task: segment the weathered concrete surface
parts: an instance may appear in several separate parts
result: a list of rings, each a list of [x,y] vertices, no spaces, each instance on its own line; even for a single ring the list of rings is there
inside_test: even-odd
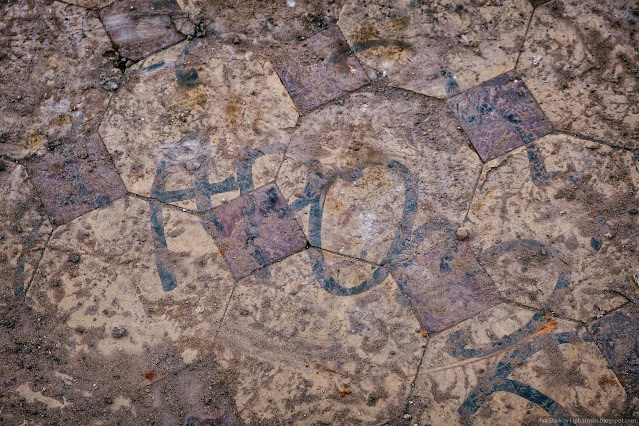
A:
[[[608,2],[560,0],[548,3],[536,9],[517,69],[548,117],[557,128],[602,140],[616,146],[623,146],[634,149],[639,148],[639,50],[637,46],[637,23],[639,19],[636,0],[616,0]]]
[[[416,385],[415,395],[424,399],[428,408],[418,416],[419,424],[496,424],[511,423],[518,424],[537,423],[540,417],[560,417],[564,419],[577,416],[589,418],[618,416],[622,414],[622,402],[625,397],[624,390],[585,329],[570,322],[506,305],[500,305],[430,339]]]
[[[261,186],[274,180],[288,139],[286,129],[295,126],[298,115],[291,100],[270,63],[260,56],[215,43],[206,39],[195,39],[169,48],[138,64],[133,68],[100,128],[100,132],[128,191],[191,209],[203,211],[239,196],[240,192]]]
[[[51,232],[51,226],[45,214],[42,205],[35,197],[32,185],[23,166],[0,159],[0,277],[0,306],[3,310],[9,306],[11,299],[21,295],[28,286],[44,250],[44,247]]]
[[[353,50],[361,61],[382,73],[392,85],[427,95],[442,98],[458,93],[513,69],[523,42],[527,24],[533,9],[528,0],[517,0],[506,2],[449,1],[443,0],[428,2],[411,0],[372,2],[361,0],[346,1],[339,17],[339,25]]]
[[[464,139],[452,116],[442,103],[391,90],[358,93],[351,96],[341,105],[329,105],[304,117],[292,137],[285,160],[279,173],[277,183],[304,230],[311,245],[376,263],[391,263],[412,255],[420,248],[425,249],[432,246],[462,221],[467,210],[481,164]]]
[[[294,101],[303,110],[310,110],[320,105],[361,87],[370,81],[340,31],[335,25],[300,43],[297,48],[286,50],[275,59],[276,69],[280,78]]]
[[[636,161],[631,153],[564,135],[549,135],[526,147],[522,147],[503,157],[486,164],[468,218],[473,246],[480,255],[480,260],[504,297],[539,309],[551,309],[575,319],[586,321],[611,311],[630,300],[637,301],[639,290],[632,277],[639,263],[636,245],[639,229],[638,217],[630,211],[638,205],[639,172]]]
[[[50,144],[58,144],[66,138],[89,135],[95,131],[106,108],[110,95],[108,88],[119,81],[121,73],[104,54],[112,49],[110,41],[95,12],[57,2],[46,2],[38,0],[29,0],[17,2],[4,2],[0,7],[0,46],[3,52],[0,57],[0,154],[16,158],[23,158],[39,150],[44,152]]]
[[[73,347],[76,354],[84,352],[94,355],[108,356],[121,351],[149,360],[155,356],[151,348],[160,344],[173,347],[186,360],[206,353],[222,316],[233,285],[233,281],[220,253],[198,218],[174,209],[162,208],[133,197],[125,197],[108,206],[87,214],[56,230],[51,238],[29,295],[41,313],[56,318],[62,318],[68,332],[64,344]],[[139,371],[139,376],[142,383],[144,371]]]
[[[246,194],[245,194],[225,205],[218,207],[206,215],[206,227],[216,240],[219,249],[228,263],[235,278],[243,278],[258,269],[269,265],[303,249],[307,242],[298,224],[292,215],[282,196],[274,185],[268,185]]]
[[[449,99],[448,104],[457,117],[483,161],[488,161],[522,145],[529,143],[551,132],[551,125],[529,92],[515,73],[509,73],[496,78],[464,93]]]
[[[348,424],[363,424],[380,423],[401,413],[421,356],[423,340],[418,324],[392,278],[388,278],[375,288],[356,296],[342,297],[329,293],[319,285],[308,252],[302,252],[269,267],[266,275],[248,277],[238,283],[218,337],[218,358],[223,366],[235,372],[234,382],[237,387],[236,402],[241,418],[248,423],[279,421],[310,424],[320,421]],[[324,271],[332,276],[341,285],[348,288],[371,276],[371,265],[325,253]]]

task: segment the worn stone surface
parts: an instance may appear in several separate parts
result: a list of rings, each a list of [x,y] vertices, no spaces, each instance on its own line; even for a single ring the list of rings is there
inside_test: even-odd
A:
[[[62,140],[59,145],[51,146],[50,150],[27,164],[36,192],[41,198],[52,221],[56,224],[66,223],[83,214],[123,196],[126,190],[112,163],[109,154],[96,133],[88,137]]]
[[[56,230],[52,236],[29,294],[40,311],[56,318],[62,318],[68,332],[64,344],[73,347],[76,353],[107,356],[120,352],[137,355],[150,364],[155,355],[153,348],[157,346],[172,347],[185,358],[198,356],[207,352],[208,345],[213,338],[231,292],[233,281],[218,249],[198,219],[190,214],[162,207],[131,197],[127,197],[87,214]],[[126,333],[120,338],[112,336],[113,327],[125,327]],[[74,253],[80,256],[76,263],[70,256]],[[139,371],[140,382],[144,382],[143,371]]]
[[[590,418],[618,416],[622,414],[622,403],[625,398],[624,390],[585,329],[568,321],[506,305],[500,305],[430,339],[416,384],[415,394],[424,399],[428,407],[419,417],[419,424],[457,424],[514,423],[518,424],[537,423],[539,417],[569,418],[578,416]]]
[[[405,304],[393,278],[387,278],[375,288],[352,297],[341,297],[324,290],[316,278],[318,272],[311,261],[314,253],[302,252],[269,267],[268,275],[247,277],[238,284],[218,336],[219,353],[218,358],[223,366],[236,372],[235,380],[237,384],[236,404],[241,417],[246,423],[277,421],[281,422],[312,423],[324,421],[346,424],[359,423],[380,423],[399,413],[403,406],[422,351],[422,340],[417,321]],[[371,277],[371,265],[324,253],[323,273],[330,274],[339,285],[349,288]]]
[[[122,56],[132,60],[139,60],[151,54],[181,41],[186,37],[179,33],[174,21],[174,14],[181,15],[178,3],[174,0],[137,1],[125,0],[120,0],[100,10],[100,16],[108,33]]]
[[[447,241],[434,248],[410,260],[397,264],[393,271],[393,276],[411,301],[411,305],[423,329],[429,331],[441,331],[486,310],[498,303],[497,293],[492,282],[478,262],[475,255],[468,244]]]
[[[639,310],[637,305],[630,305],[596,321],[590,326],[590,330],[594,337],[595,341],[606,357],[608,361],[617,374],[620,380],[625,387],[628,394],[632,397],[639,398],[639,337],[636,332],[639,328]]]
[[[195,39],[172,47],[137,65],[112,103],[112,107],[100,128],[100,132],[129,191],[188,208],[202,211],[238,196],[243,192],[274,180],[288,139],[286,129],[295,125],[298,115],[291,100],[269,62],[255,54],[244,52],[203,39]]]
[[[639,176],[636,161],[631,153],[564,135],[549,135],[526,147],[521,147],[505,157],[486,163],[468,218],[474,236],[472,243],[487,271],[504,297],[529,306],[554,310],[575,319],[586,321],[606,313],[639,296],[638,288],[632,279],[639,257],[635,247],[638,229],[637,216],[627,212],[639,202],[637,195]]]
[[[23,158],[39,150],[45,150],[50,143],[57,144],[63,139],[89,135],[96,129],[106,108],[111,93],[102,87],[108,81],[119,81],[121,74],[103,54],[111,49],[111,43],[95,12],[57,2],[47,2],[35,0],[4,2],[0,7],[0,46],[3,51],[0,58],[0,154],[16,158]]]
[[[307,242],[299,226],[275,185],[268,185],[252,192],[245,194],[225,205],[217,208],[207,214],[207,228],[215,238],[221,252],[228,263],[235,278],[241,278],[260,268],[265,267],[303,249]]]
[[[420,248],[426,249],[451,232],[453,224],[461,222],[468,207],[480,166],[480,160],[470,149],[460,133],[452,116],[441,103],[389,90],[378,92],[362,92],[350,96],[342,105],[329,105],[304,117],[293,135],[277,182],[289,205],[302,225],[311,245],[376,263],[391,263],[411,255]]]
[[[51,226],[41,204],[35,196],[31,183],[23,166],[6,161],[0,159],[0,205],[0,277],[0,305],[3,309],[8,305],[11,299],[22,294],[29,284],[34,271],[42,255],[47,240],[51,231]]]
[[[482,160],[487,161],[525,144],[533,141],[551,132],[551,125],[527,89],[514,73],[509,73],[491,80],[450,99],[447,104],[454,112]]]
[[[368,78],[340,31],[338,27],[333,26],[300,43],[296,49],[289,49],[276,59],[276,69],[282,81],[295,103],[303,110],[309,110],[322,104],[359,88],[369,82]]]
[[[341,12],[338,23],[353,50],[361,61],[382,73],[392,85],[428,95],[441,98],[458,93],[513,69],[523,42],[527,24],[533,9],[528,0],[519,0],[504,2],[449,1],[445,0],[430,2],[404,0],[400,1],[367,2],[363,0],[347,0]]]
[[[529,33],[517,69],[546,114],[557,128],[599,139],[611,144],[635,149],[639,147],[639,97],[637,89],[639,84],[639,50],[637,46],[637,25],[639,21],[636,2],[632,0],[618,0],[605,2],[560,0],[538,7],[532,20]]]

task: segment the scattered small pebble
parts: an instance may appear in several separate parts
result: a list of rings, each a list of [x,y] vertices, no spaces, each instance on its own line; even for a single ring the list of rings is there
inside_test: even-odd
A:
[[[78,263],[80,260],[80,255],[77,253],[73,253],[69,255],[69,261],[72,263]]]
[[[462,228],[458,228],[456,231],[456,236],[458,240],[463,241],[467,239],[469,235],[468,231],[466,229]]]
[[[637,215],[639,212],[639,210],[635,208],[633,208],[629,210],[628,213],[632,215]],[[1,167],[0,169],[1,171]]]
[[[126,328],[121,326],[117,326],[113,328],[112,332],[112,336],[115,338],[121,338],[125,336],[126,332]]]

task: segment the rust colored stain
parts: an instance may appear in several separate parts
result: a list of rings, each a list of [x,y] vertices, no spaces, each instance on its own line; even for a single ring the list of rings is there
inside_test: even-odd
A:
[[[144,375],[145,378],[150,381],[153,381],[157,374],[155,370],[151,370],[147,372]]]

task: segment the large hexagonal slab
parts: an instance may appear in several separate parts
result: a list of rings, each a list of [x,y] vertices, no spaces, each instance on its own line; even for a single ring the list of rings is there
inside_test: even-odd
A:
[[[0,276],[0,306],[4,306],[7,299],[20,295],[30,282],[33,273],[39,262],[49,235],[51,231],[51,227],[40,203],[35,196],[32,186],[23,167],[0,159]]]
[[[561,0],[548,3],[536,9],[517,69],[546,114],[556,127],[602,140],[613,145],[639,149],[639,54],[637,32],[638,17],[636,0],[617,0],[604,2],[569,0]]]
[[[129,191],[192,209],[204,210],[236,197],[241,193],[274,180],[288,139],[286,129],[295,125],[298,115],[291,100],[269,62],[256,55],[204,40],[196,39],[169,48],[138,64],[128,76],[127,81],[113,101],[111,107],[100,128],[100,132]]]
[[[506,305],[500,305],[432,338],[429,342],[416,384],[415,395],[424,399],[427,407],[419,417],[419,424],[522,424],[537,423],[540,418],[610,417],[621,415],[625,394],[623,388],[586,331],[570,322]]]
[[[606,146],[563,135],[549,135],[500,159],[486,163],[468,218],[473,244],[480,256],[480,260],[504,297],[529,306],[558,311],[573,318],[586,321],[639,297],[639,290],[631,278],[639,263],[639,254],[636,250],[636,242],[639,237],[639,217],[632,213],[638,204],[639,174],[636,161],[630,152],[612,149]]]
[[[322,422],[346,424],[354,423],[379,424],[401,413],[421,357],[423,340],[417,322],[392,278],[387,278],[376,287],[358,295],[344,296],[329,293],[317,278],[323,274],[332,276],[335,283],[345,288],[352,288],[373,275],[371,265],[326,253],[320,272],[312,260],[313,252],[302,252],[269,267],[267,275],[247,277],[238,284],[218,336],[219,359],[223,366],[236,372],[233,385],[237,387],[236,404],[241,417],[247,423],[271,421],[311,424]]]
[[[95,13],[60,2],[45,2],[37,0],[4,3],[0,8],[0,30],[3,35],[3,53],[0,57],[0,147],[0,153],[16,158],[24,157],[66,138],[90,134],[97,126],[107,105],[110,94],[103,86],[108,82],[119,81],[120,71],[114,68],[110,60],[101,55],[112,48],[110,40]]]
[[[340,15],[339,25],[353,50],[362,62],[382,72],[392,85],[436,97],[442,98],[465,90],[513,69],[523,42],[526,28],[533,8],[528,0],[515,0],[506,2],[446,1],[416,1],[412,0],[372,2],[363,0],[347,0]]]
[[[304,229],[311,245],[376,263],[391,263],[414,251],[423,243],[422,248],[430,247],[464,218],[476,181],[481,163],[459,131],[455,120],[443,103],[390,90],[381,93],[363,92],[350,96],[343,105],[331,105],[305,116],[292,138],[277,181],[278,186]]]
[[[151,381],[172,368],[169,362],[152,362],[166,352],[181,354],[182,361],[187,364],[206,352],[224,312],[233,284],[232,277],[217,248],[197,217],[174,209],[164,208],[133,197],[127,197],[87,214],[56,230],[50,241],[29,294],[42,314],[54,324],[62,321],[65,328],[64,345],[73,349],[72,353],[112,360],[121,353],[133,355],[139,363],[148,365],[148,370],[128,370],[125,362],[121,367],[121,374],[127,378],[136,377],[140,383]]]

